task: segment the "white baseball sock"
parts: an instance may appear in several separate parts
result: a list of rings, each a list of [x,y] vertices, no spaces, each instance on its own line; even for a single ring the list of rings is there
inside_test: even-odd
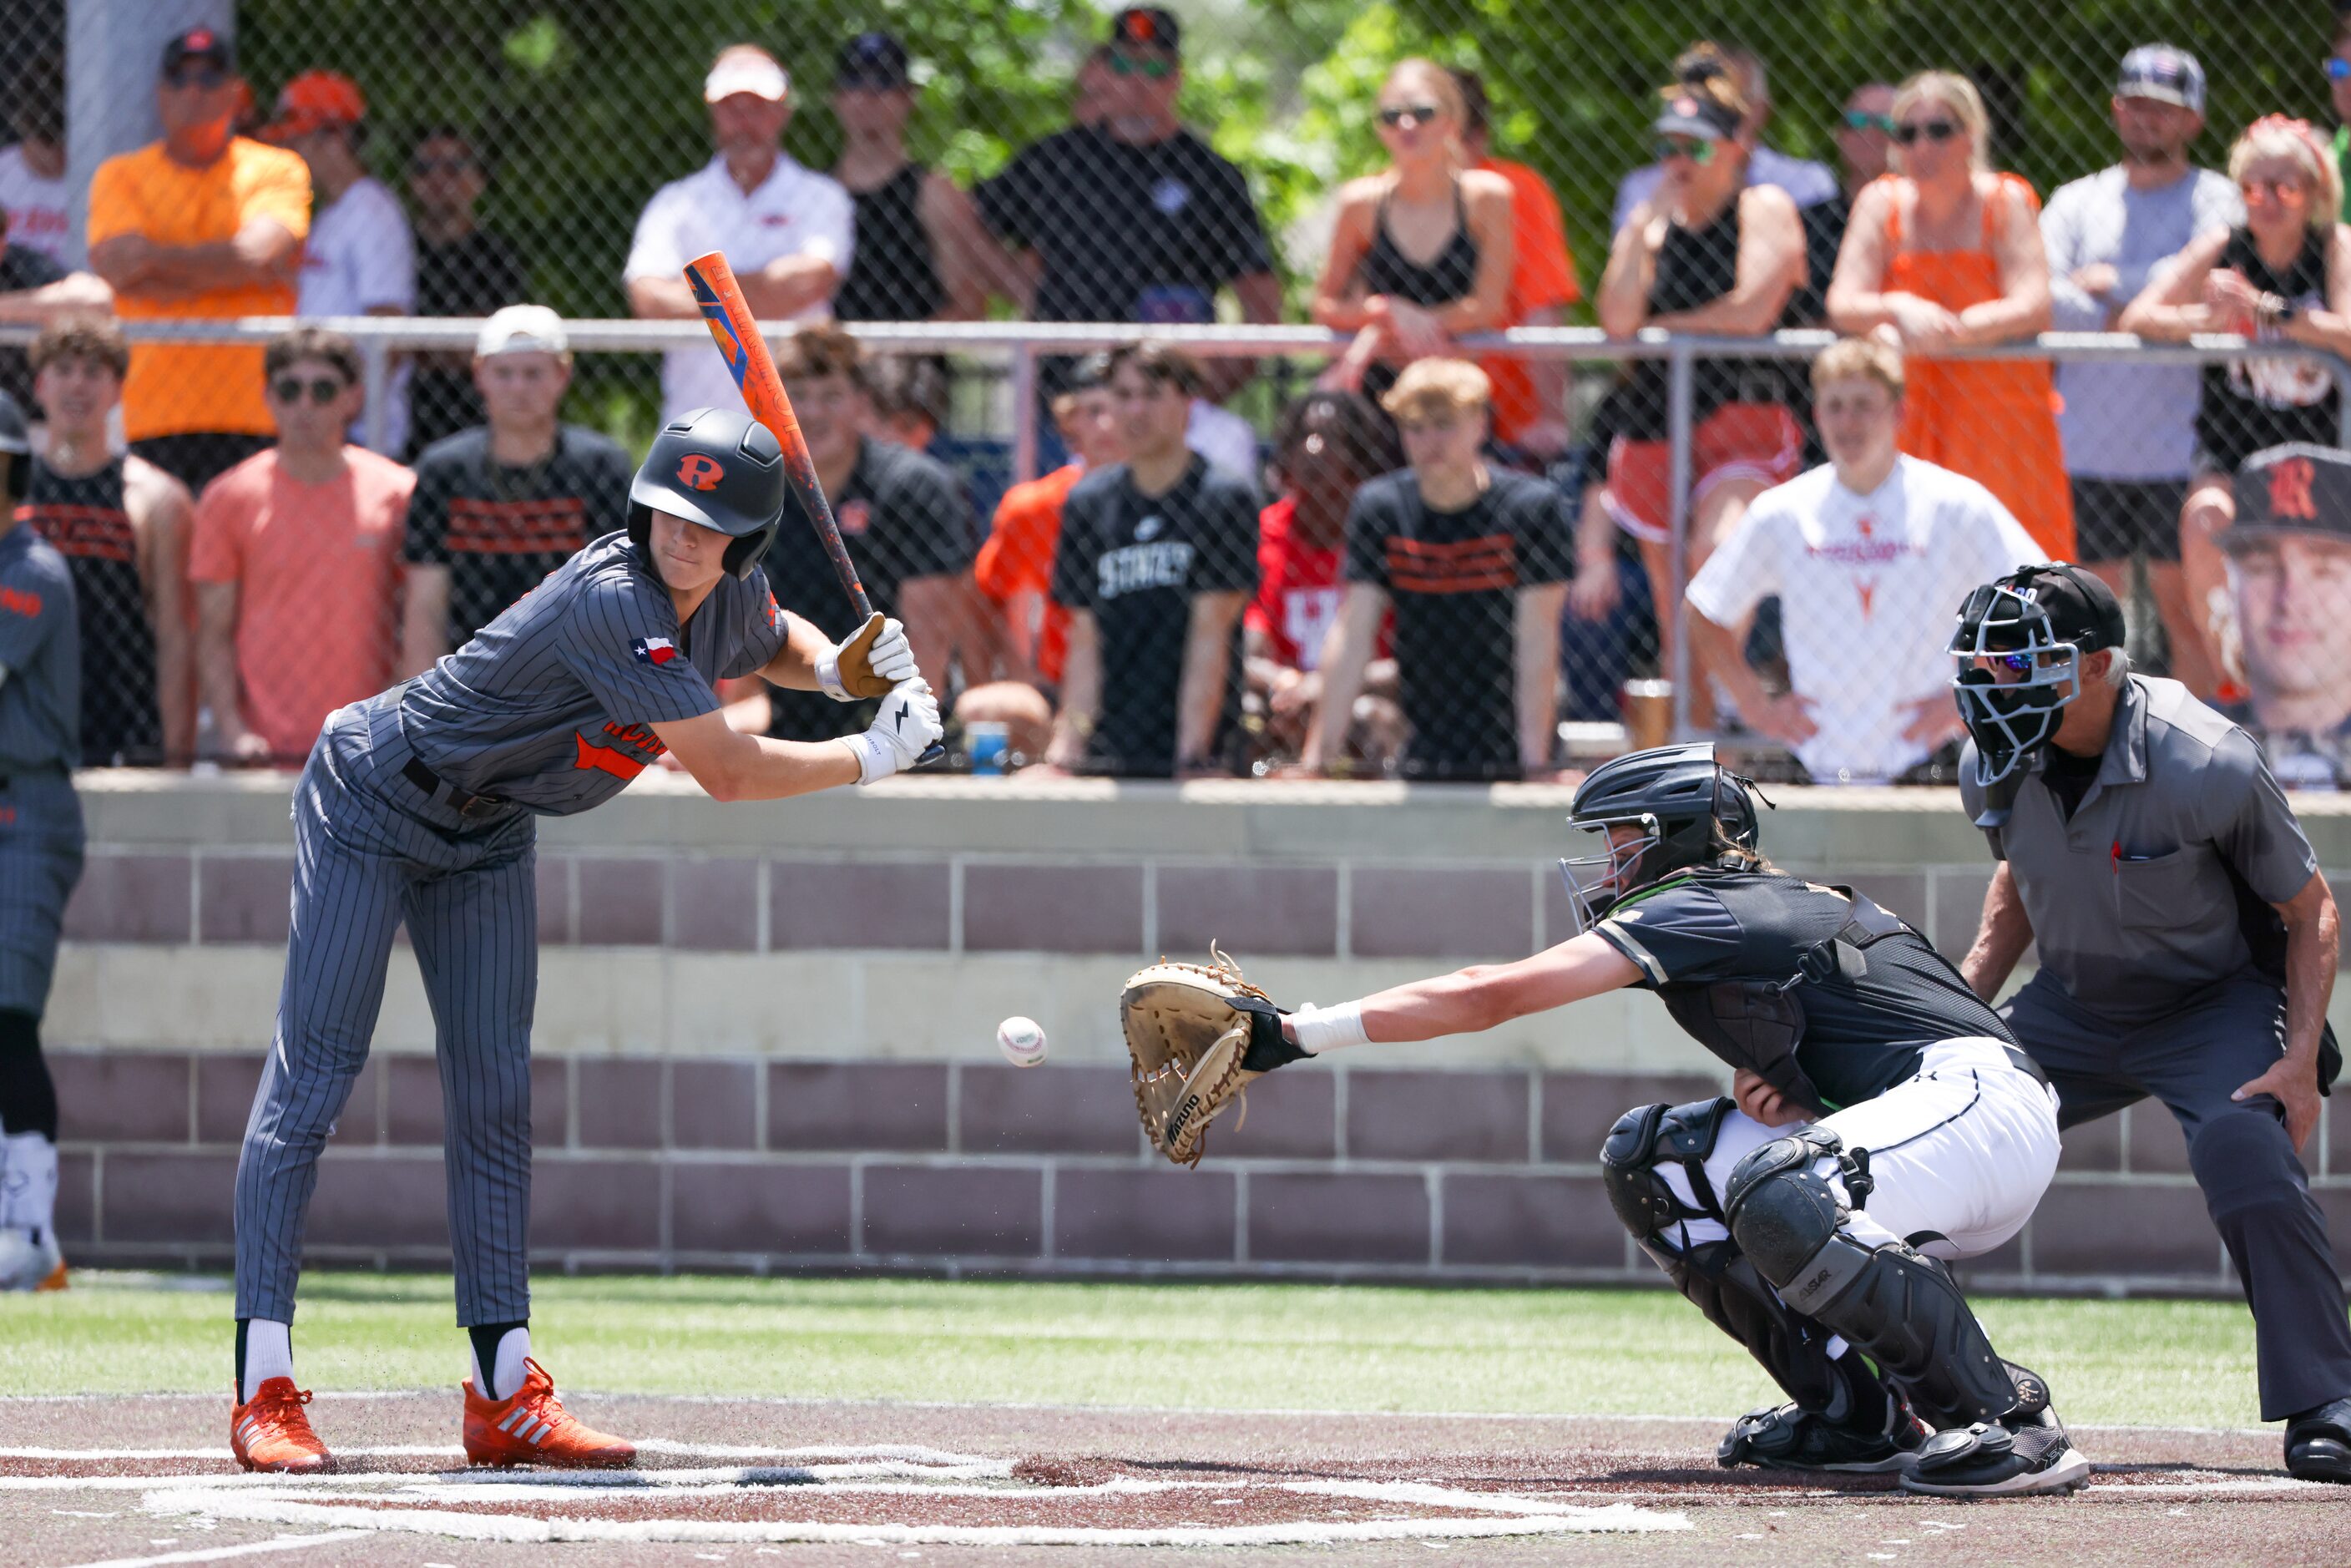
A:
[[[525,1359],[531,1354],[528,1326],[509,1329],[500,1336],[493,1357],[492,1376],[486,1378],[478,1352],[469,1347],[469,1359],[475,1388],[485,1397],[495,1400],[509,1397],[520,1387],[526,1376]]]
[[[42,1133],[7,1134],[0,1143],[0,1228],[24,1229],[44,1236],[52,1228],[58,1179],[57,1155],[55,1145]]]
[[[246,1322],[245,1333],[245,1370],[239,1402],[250,1404],[262,1382],[280,1375],[290,1379],[294,1375],[288,1323],[256,1318]]]

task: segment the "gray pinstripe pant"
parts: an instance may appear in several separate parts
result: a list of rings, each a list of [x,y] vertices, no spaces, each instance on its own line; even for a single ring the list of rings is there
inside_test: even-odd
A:
[[[10,774],[0,792],[0,1007],[40,1015],[46,1012],[64,910],[82,871],[84,827],[80,804],[68,774],[57,768]]]
[[[317,1161],[364,1062],[380,1012],[393,936],[404,917],[435,1021],[444,1113],[448,1215],[461,1326],[528,1318],[528,1229],[531,1148],[528,1051],[537,979],[534,819],[517,809],[470,824],[432,802],[399,771],[412,754],[399,732],[392,702],[380,697],[331,715],[300,777],[294,798],[297,850],[288,953],[275,1033],[246,1134],[235,1182],[236,1316],[291,1321],[307,1209],[317,1182]]]

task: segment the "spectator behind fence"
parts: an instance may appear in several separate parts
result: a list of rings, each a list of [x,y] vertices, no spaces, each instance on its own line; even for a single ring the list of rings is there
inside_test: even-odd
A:
[[[1783,189],[1747,182],[1743,166],[1750,153],[1740,133],[1750,107],[1738,96],[1734,74],[1724,68],[1667,90],[1654,129],[1666,175],[1617,233],[1596,298],[1601,325],[1619,340],[1646,328],[1727,336],[1762,336],[1778,328],[1805,266],[1803,234],[1795,204]],[[1758,494],[1798,472],[1804,437],[1787,406],[1786,371],[1770,360],[1702,361],[1694,371],[1690,483],[1684,567],[1694,574]],[[1635,363],[1615,404],[1605,495],[1614,517],[1639,544],[1668,659],[1677,632],[1667,365],[1651,359]],[[1712,724],[1711,690],[1694,679],[1688,710],[1700,727]]]
[[[1407,777],[1439,779],[1542,779],[1550,774],[1555,738],[1559,631],[1573,556],[1572,527],[1562,491],[1546,481],[1489,465],[1481,454],[1489,434],[1489,382],[1466,361],[1438,359],[1408,366],[1384,400],[1411,466],[1364,484],[1356,493],[1346,526],[1346,591],[1322,653],[1322,697],[1300,760],[1307,768],[1329,769],[1340,754],[1335,725],[1353,718],[1384,615],[1393,606],[1398,699],[1409,731],[1399,767]]]
[[[990,232],[1007,245],[1037,252],[1042,266],[1031,316],[1041,321],[1122,321],[1165,325],[1213,323],[1218,290],[1231,287],[1246,322],[1278,322],[1282,300],[1263,225],[1241,171],[1178,121],[1174,108],[1183,82],[1179,25],[1169,12],[1155,7],[1130,7],[1113,17],[1106,65],[1110,110],[1097,129],[1076,125],[1033,144],[975,192],[979,214]],[[1218,359],[1203,374],[1201,392],[1216,402],[1248,380],[1254,367],[1247,359]],[[1060,389],[1071,362],[1056,356],[1040,366],[1048,392]]]
[[[44,329],[30,348],[37,394],[47,424],[47,450],[30,460],[29,476],[16,515],[60,552],[72,573],[78,609],[81,760],[85,766],[187,764],[194,753],[194,686],[183,570],[193,502],[183,484],[136,455],[115,455],[110,448],[110,423],[121,393],[131,351],[119,326],[104,318],[68,318]]]
[[[935,460],[891,441],[876,439],[862,350],[845,328],[822,322],[801,328],[776,347],[776,362],[799,417],[816,474],[874,611],[901,621],[916,662],[944,691],[965,608],[960,579],[976,548],[970,502],[955,476]],[[793,497],[762,564],[777,599],[838,641],[859,629],[816,532]],[[729,722],[788,739],[823,740],[855,733],[872,725],[874,703],[840,703],[819,692],[735,688],[743,693]]]
[[[1131,777],[1165,777],[1230,768],[1238,739],[1241,613],[1255,587],[1258,504],[1254,486],[1211,465],[1185,444],[1189,406],[1203,382],[1190,358],[1164,342],[1144,342],[1113,350],[1107,370],[1127,452],[1125,462],[1086,474],[1067,497],[1053,567],[1052,599],[1071,613],[1061,698],[1048,760],[1058,768]]]
[[[2236,521],[2220,538],[2229,560],[2231,601],[2241,644],[2247,700],[2223,711],[2260,739],[2273,773],[2288,788],[2335,790],[2351,787],[2351,455],[2332,446],[2294,444],[2257,454],[2241,467]]]
[[[1060,685],[1066,652],[1068,611],[1050,601],[1051,573],[1067,496],[1085,475],[1125,461],[1124,436],[1103,361],[1081,361],[1068,390],[1055,396],[1051,409],[1061,440],[1073,460],[1044,476],[1009,487],[999,502],[989,534],[975,559],[975,578],[1001,627],[1011,678],[1050,689]],[[956,712],[968,722],[963,703]]]
[[[2250,126],[2231,148],[2228,168],[2242,199],[2243,223],[2208,231],[2158,270],[2119,319],[2120,329],[2167,341],[2215,331],[2307,345],[2341,355],[2351,351],[2351,229],[2335,217],[2341,205],[2337,167],[2322,140],[2306,122],[2270,115]],[[2179,525],[2185,593],[2211,661],[2226,681],[2232,653],[2224,567],[2217,544],[2234,517],[2234,473],[2254,452],[2290,443],[2336,444],[2342,394],[2330,368],[2301,359],[2266,358],[2205,366],[2196,424],[2195,468]]]
[[[422,317],[485,318],[525,299],[529,292],[524,265],[514,246],[503,236],[478,226],[475,211],[488,179],[481,151],[466,133],[446,125],[429,128],[412,145],[406,182],[413,206],[416,244],[416,313]],[[473,355],[464,349],[419,352],[411,390],[411,453],[416,453],[445,437],[484,423],[485,412],[473,372]]]
[[[70,211],[72,193],[68,182],[64,126],[62,64],[56,57],[46,57],[26,67],[13,82],[8,123],[19,140],[0,152],[0,211],[5,211],[8,242],[38,251],[61,269],[69,267],[73,253]]]
[[[1743,177],[1749,184],[1771,186],[1786,192],[1800,209],[1834,199],[1840,188],[1835,174],[1822,163],[1792,157],[1763,144],[1762,135],[1771,115],[1765,66],[1750,48],[1728,49],[1703,39],[1688,47],[1674,63],[1673,78],[1680,88],[1698,88],[1729,76],[1728,87],[1748,109],[1740,135],[1745,152]],[[1662,161],[1634,170],[1619,183],[1612,212],[1612,233],[1623,230],[1639,204],[1649,199],[1667,173]]]
[[[410,469],[344,439],[364,400],[359,353],[350,338],[304,326],[270,341],[265,351],[267,403],[277,427],[277,444],[236,465],[205,488],[197,501],[188,569],[198,610],[197,663],[200,695],[212,715],[218,752],[225,761],[297,765],[307,756],[329,713],[387,686],[394,663],[404,514],[415,480]]]
[[[863,377],[875,430],[884,438],[919,453],[926,452],[946,424],[951,392],[948,369],[942,359],[934,355],[876,355],[864,361]]]
[[[2112,331],[2157,267],[2200,235],[2241,223],[2243,206],[2227,176],[2190,166],[2186,151],[2202,129],[2206,83],[2199,63],[2185,52],[2159,44],[2134,49],[2123,59],[2111,110],[2124,152],[2123,162],[2058,189],[2043,214],[2042,228],[2051,272],[2053,327],[2065,331]],[[2202,700],[2211,700],[2219,680],[2180,569],[2180,521],[2191,471],[2199,389],[2195,368],[2075,361],[2059,366],[2060,421],[2081,559],[2121,596],[2133,556],[2143,555],[2168,645],[2168,673]]]
[[[2351,187],[2351,8],[2337,5],[2333,41],[2324,68],[2329,84],[2330,100],[2337,123],[2331,148],[2337,172],[2338,188]],[[2337,215],[2351,222],[2351,199],[2346,199]]]
[[[412,677],[457,648],[592,539],[625,528],[634,464],[619,444],[597,432],[559,421],[559,404],[572,375],[572,358],[561,319],[546,306],[517,304],[490,316],[478,335],[473,365],[487,423],[438,442],[419,457],[405,520],[403,557],[406,566],[399,674]]]
[[[1564,325],[1566,309],[1583,299],[1558,199],[1549,182],[1530,165],[1492,156],[1489,100],[1480,74],[1456,67],[1452,71],[1467,111],[1461,139],[1466,162],[1470,169],[1500,174],[1511,185],[1512,264],[1501,324],[1505,327]],[[1499,444],[1543,461],[1558,457],[1573,439],[1567,411],[1568,362],[1562,359],[1494,355],[1478,361],[1494,387],[1494,435]]]
[[[1788,324],[1794,327],[1819,327],[1826,323],[1826,295],[1855,200],[1863,190],[1887,172],[1895,123],[1891,114],[1896,89],[1884,82],[1867,82],[1856,88],[1845,98],[1834,138],[1840,162],[1840,185],[1836,195],[1800,210],[1805,238],[1807,277],[1790,302]]]
[[[45,251],[18,243],[13,226],[0,247],[0,324],[43,327],[68,318],[107,313],[112,303],[112,293],[103,280],[89,272],[68,272]],[[24,349],[0,345],[0,390],[24,408],[33,403],[32,371]]]
[[[292,314],[302,241],[308,232],[311,193],[308,172],[299,156],[232,133],[237,91],[228,39],[211,28],[180,33],[165,47],[157,97],[164,139],[99,165],[89,190],[88,235],[91,268],[114,289],[116,312],[126,319],[222,319]],[[123,398],[123,430],[136,451],[195,490],[268,444],[274,422],[263,392],[263,347],[152,342],[134,345]]]
[[[1268,747],[1279,757],[1297,756],[1321,706],[1322,648],[1346,591],[1343,579],[1347,521],[1355,495],[1365,483],[1404,465],[1392,424],[1360,393],[1320,389],[1293,402],[1284,413],[1277,436],[1275,467],[1283,490],[1259,517],[1257,592],[1244,614],[1245,677],[1251,700],[1264,716]],[[1401,740],[1402,719],[1394,701],[1395,674],[1390,630],[1383,625],[1351,722],[1336,742],[1341,752],[1375,774],[1384,769]]]
[[[1689,585],[1692,645],[1727,686],[1749,727],[1790,747],[1815,784],[1880,783],[1900,779],[1958,741],[1963,727],[1949,692],[1949,618],[1976,584],[2044,559],[2036,543],[1981,484],[1899,452],[1905,368],[1899,352],[1879,340],[1849,339],[1821,353],[1812,367],[1814,411],[1831,462],[1760,496]],[[1757,607],[1776,593],[1787,608],[1782,629],[1790,690],[1772,695],[1741,656]]]
[[[410,315],[417,303],[413,242],[406,214],[389,188],[368,172],[359,156],[368,109],[363,92],[350,77],[329,70],[309,70],[288,80],[277,98],[277,120],[264,131],[265,139],[299,153],[309,170],[314,204],[310,231],[303,250],[297,309],[305,318]],[[395,456],[408,450],[410,366],[403,356],[389,369],[378,451]],[[350,438],[365,444],[365,432],[355,426]]]
[[[1908,361],[1902,450],[1977,479],[2000,498],[2053,559],[2071,559],[2075,550],[2073,507],[2056,425],[2051,370],[2045,361],[1941,362],[1921,358],[1942,349],[2001,343],[2038,334],[2051,320],[2050,280],[2032,187],[2016,175],[1991,172],[1988,162],[1989,120],[1980,94],[1967,78],[1928,71],[1907,79],[1895,99],[1895,158],[1899,171],[1865,189],[1855,204],[1826,303],[1831,324],[1846,334],[1884,330],[1904,348]]]
[[[1467,169],[1461,137],[1468,116],[1459,85],[1443,67],[1413,57],[1395,65],[1379,90],[1375,109],[1378,137],[1390,160],[1386,171],[1348,183],[1338,195],[1331,247],[1313,299],[1314,319],[1338,331],[1375,330],[1382,360],[1364,376],[1364,390],[1374,398],[1395,384],[1396,368],[1420,359],[1451,353],[1455,336],[1502,327],[1514,259],[1512,192],[1507,178],[1490,172]]]
[[[792,112],[788,77],[772,55],[753,44],[722,49],[704,82],[717,154],[701,171],[660,188],[640,215],[623,274],[632,309],[639,318],[699,319],[700,311],[680,273],[685,262],[712,250],[725,250],[751,308],[760,319],[820,320],[854,251],[852,203],[837,182],[808,170],[781,151],[780,141]],[[741,400],[723,361],[702,343],[668,349],[663,361],[664,419],[668,422],[699,406],[736,407]]]

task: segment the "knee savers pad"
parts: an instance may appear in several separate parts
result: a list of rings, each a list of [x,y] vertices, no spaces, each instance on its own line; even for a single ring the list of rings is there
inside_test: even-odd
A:
[[[1733,1170],[1724,1197],[1729,1227],[1741,1249],[1766,1278],[1783,1289],[1811,1258],[1835,1234],[1846,1217],[1846,1210],[1826,1181],[1812,1168],[1822,1158],[1834,1160],[1842,1154],[1842,1141],[1833,1130],[1813,1126],[1761,1145],[1742,1158]]]
[[[1645,1240],[1660,1236],[1679,1222],[1700,1218],[1720,1220],[1724,1218],[1702,1165],[1713,1151],[1723,1119],[1734,1106],[1730,1099],[1719,1098],[1677,1106],[1653,1104],[1629,1110],[1614,1124],[1603,1145],[1600,1158],[1604,1187],[1617,1217],[1635,1237]],[[1668,1163],[1681,1166],[1700,1206],[1695,1208],[1683,1202],[1655,1168]]]

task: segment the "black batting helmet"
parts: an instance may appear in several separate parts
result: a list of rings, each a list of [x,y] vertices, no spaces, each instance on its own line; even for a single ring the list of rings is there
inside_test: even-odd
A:
[[[1618,899],[1677,870],[1715,862],[1728,848],[1755,852],[1760,830],[1750,780],[1719,766],[1711,742],[1646,748],[1611,760],[1591,773],[1573,797],[1569,825],[1604,836],[1595,852],[1560,862],[1580,929],[1587,929]],[[1620,844],[1605,839],[1608,829],[1619,826],[1635,827],[1638,835]]]
[[[688,412],[667,424],[657,436],[631,487],[628,527],[632,540],[641,554],[648,550],[652,512],[656,509],[731,536],[723,564],[737,578],[748,576],[777,531],[784,500],[785,476],[781,449],[773,434],[742,411],[705,407]]]

